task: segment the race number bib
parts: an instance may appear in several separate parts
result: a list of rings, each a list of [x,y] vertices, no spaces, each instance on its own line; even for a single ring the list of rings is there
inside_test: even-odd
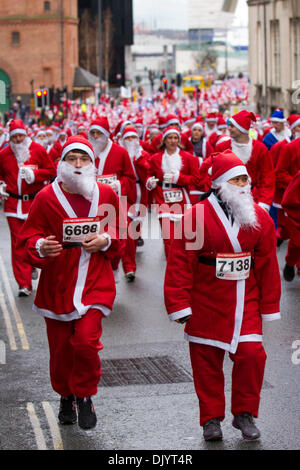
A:
[[[220,279],[231,280],[243,280],[248,278],[249,276],[251,265],[251,253],[246,252],[244,253],[218,253],[216,259],[216,277]]]
[[[174,190],[163,190],[164,199],[165,203],[171,203],[182,202],[183,198],[183,193],[181,189],[176,189]]]
[[[110,175],[98,175],[97,178],[97,182],[103,183],[106,184],[111,185],[115,182],[117,181],[117,176],[116,174],[112,174]]]
[[[63,242],[84,242],[89,235],[95,234],[99,233],[100,229],[100,221],[99,217],[90,217],[88,218],[72,218],[63,220]]]

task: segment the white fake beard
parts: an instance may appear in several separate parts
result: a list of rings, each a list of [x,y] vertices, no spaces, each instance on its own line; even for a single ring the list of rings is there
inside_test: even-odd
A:
[[[108,137],[107,137],[104,135],[96,139],[90,136],[89,137],[88,139],[92,146],[96,156],[98,157],[106,147],[108,141]]]
[[[238,143],[233,139],[231,139],[231,143],[232,151],[237,157],[241,159],[244,164],[247,164],[251,157],[252,151],[252,140],[251,138],[247,144],[242,144]]]
[[[281,141],[285,139],[290,137],[290,133],[289,129],[285,128],[282,131],[278,132],[274,131],[273,133],[275,137],[276,137],[278,141]]]
[[[252,194],[251,193],[251,187],[249,183],[247,186],[242,187],[234,185],[228,182],[224,182],[219,185],[218,190],[219,195],[224,203],[226,203],[231,211],[232,214],[237,223],[244,229],[251,228],[258,228],[257,218]]]
[[[123,143],[124,148],[126,149],[131,159],[140,155],[140,145],[138,139],[134,139],[136,140],[128,141],[124,140]]]
[[[30,156],[29,148],[32,142],[30,138],[26,136],[22,143],[18,143],[18,144],[11,141],[10,144],[12,150],[16,158],[19,165],[22,165]]]
[[[174,174],[181,171],[182,166],[182,161],[179,152],[173,153],[175,154],[170,155],[165,151],[163,155],[162,162],[162,167],[163,173],[170,173]]]
[[[209,128],[207,124],[205,124],[205,135],[208,137],[215,132],[217,132],[217,128],[216,124],[212,129]]]
[[[92,201],[96,182],[96,169],[93,163],[92,163],[79,169],[76,168],[64,161],[60,161],[57,168],[57,181],[65,184],[68,190],[72,193],[79,194],[83,196],[86,200]]]
[[[35,142],[41,145],[45,148],[47,148],[48,145],[47,140],[48,139],[37,139],[39,138],[35,139]]]

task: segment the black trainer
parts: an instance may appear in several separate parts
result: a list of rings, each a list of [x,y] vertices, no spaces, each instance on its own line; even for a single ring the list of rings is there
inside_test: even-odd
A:
[[[97,419],[94,407],[92,401],[90,397],[86,397],[84,398],[76,398],[78,414],[78,422],[79,426],[83,429],[91,429],[95,427],[97,422]]]
[[[286,263],[283,271],[283,275],[284,279],[288,282],[290,282],[294,279],[295,275],[295,270],[294,266],[290,266],[287,264]]]
[[[254,423],[254,420],[252,414],[246,412],[241,415],[237,416],[234,417],[232,424],[235,428],[241,430],[243,438],[246,440],[255,440],[259,438],[260,436],[260,432]]]
[[[209,420],[203,425],[203,436],[205,441],[217,441],[222,440],[223,437],[220,422],[221,421],[217,418],[213,418]]]
[[[76,423],[77,419],[76,407],[76,403],[75,396],[72,394],[67,397],[61,397],[60,402],[60,407],[58,417],[60,424],[67,425]]]

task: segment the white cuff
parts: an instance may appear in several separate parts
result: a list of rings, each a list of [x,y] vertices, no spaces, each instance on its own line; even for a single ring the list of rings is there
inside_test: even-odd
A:
[[[278,313],[268,314],[261,314],[262,319],[265,321],[271,321],[281,319],[281,317],[280,312],[276,312]]]
[[[106,232],[102,234],[102,236],[108,239],[108,243],[105,247],[100,250],[100,251],[104,251],[108,250],[108,249],[111,245],[111,236],[107,233]]]
[[[41,238],[37,240],[36,245],[35,247],[40,257],[43,258],[45,257],[41,252],[40,250],[42,242],[46,239],[43,238]]]
[[[174,321],[181,318],[185,317],[189,315],[192,315],[192,311],[190,307],[187,307],[187,308],[180,310],[171,314],[169,314],[169,319],[172,321]]]
[[[270,208],[270,205],[267,204],[262,202],[259,202],[258,205],[264,209],[269,212]]]

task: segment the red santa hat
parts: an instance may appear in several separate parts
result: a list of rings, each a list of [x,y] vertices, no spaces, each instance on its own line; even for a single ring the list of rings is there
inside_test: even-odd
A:
[[[123,131],[122,135],[122,139],[126,139],[128,137],[133,137],[131,136],[138,138],[138,133],[135,127],[131,126],[127,126]]]
[[[173,134],[174,133],[178,135],[179,139],[179,141],[181,137],[178,128],[170,126],[171,127],[169,127],[163,132],[162,141],[162,143],[169,134]]]
[[[16,134],[20,134],[27,135],[26,129],[24,124],[22,120],[12,120],[9,124],[9,135],[10,137]]]
[[[248,134],[251,124],[252,121],[256,122],[256,118],[254,114],[254,113],[246,111],[247,110],[243,110],[238,113],[232,116],[229,120],[238,130],[243,133]]]
[[[224,121],[223,117],[219,117],[218,120],[217,125],[218,129],[227,128],[227,124],[225,120]]]
[[[109,138],[110,136],[110,129],[108,120],[106,116],[102,116],[92,121],[90,126],[89,131],[96,130],[97,130],[103,133],[103,134]]]
[[[291,114],[287,119],[288,122],[291,130],[295,128],[296,126],[300,124],[300,115],[295,114]]]
[[[207,117],[205,119],[206,122],[217,122],[217,120],[218,118],[216,113],[212,112],[213,113],[208,113]]]
[[[87,153],[91,159],[94,164],[95,160],[95,156],[93,148],[90,142],[85,138],[80,135],[76,135],[68,138],[62,148],[61,159],[62,160],[63,160],[67,153],[73,150],[81,150]]]
[[[193,124],[191,129],[194,130],[196,128],[200,128],[203,132],[203,124],[199,121],[197,122],[196,122]]]
[[[171,126],[175,124],[178,124],[176,125],[180,126],[180,121],[178,117],[174,114],[168,114],[166,117],[166,126]]]
[[[212,187],[216,187],[220,184],[240,175],[248,175],[247,169],[245,164],[230,150],[226,150],[221,153],[216,153],[211,155],[211,167],[209,172],[211,175]]]

